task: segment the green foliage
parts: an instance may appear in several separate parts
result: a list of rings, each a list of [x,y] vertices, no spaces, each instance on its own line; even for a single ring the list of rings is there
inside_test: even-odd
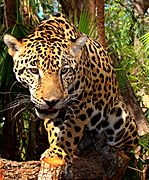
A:
[[[96,39],[98,35],[97,32],[97,20],[99,20],[95,17],[93,17],[93,15],[87,11],[82,11],[80,16],[79,23],[77,28],[83,33],[94,39]]]
[[[13,84],[14,78],[12,72],[12,59],[7,52],[7,50],[6,46],[3,41],[1,36],[0,41],[0,45],[1,49],[0,54],[0,89],[1,89],[8,86],[9,84],[11,87],[12,82]],[[18,38],[25,37],[28,32],[28,29],[24,26],[20,24],[21,25],[16,24],[11,28],[10,28],[4,32],[10,34],[11,34]]]
[[[149,32],[147,32],[147,33],[143,35],[140,39],[142,42],[144,46],[144,50],[145,52],[149,53]],[[149,55],[149,54],[148,54],[148,55]]]
[[[149,135],[147,134],[143,136],[140,138],[139,144],[143,147],[143,152],[144,150],[143,154],[146,150],[147,151],[149,152]]]
[[[144,34],[146,28],[144,24],[137,18],[134,15],[133,9],[131,5],[131,3],[122,1],[108,1],[106,5],[105,12],[105,24],[106,34],[109,46],[110,52],[111,52],[117,55],[120,62],[118,65],[117,69],[121,71],[118,72],[118,77],[120,77],[119,81],[122,90],[125,91],[125,77],[119,74],[124,70],[124,72],[126,72],[129,79],[135,91],[140,91],[143,87],[147,91],[149,91],[149,86],[148,82],[149,78],[148,73],[149,75],[149,65],[148,56],[146,52],[142,49],[142,52],[140,48],[141,45],[138,39]]]
[[[109,46],[109,51],[115,55],[120,61],[116,68],[117,72],[117,76],[122,93],[125,93],[126,83],[127,79],[125,75],[126,74],[135,92],[144,90],[142,91],[148,95],[149,89],[149,48],[149,33],[145,33],[149,30],[148,29],[147,25],[140,20],[141,19],[135,17],[133,7],[131,2],[122,0],[114,1],[111,0],[106,2],[105,15],[105,25],[106,35]],[[148,162],[147,158],[149,151],[149,133],[140,139],[139,143],[141,148],[140,151],[140,157],[137,161],[134,157],[132,159],[129,166],[135,169],[128,168],[125,175],[124,179],[127,180],[131,179],[132,180],[137,180],[141,179],[141,175],[145,172],[145,168],[149,162]],[[149,110],[147,110],[145,114],[149,121]],[[141,100],[139,97],[138,99],[140,102]]]

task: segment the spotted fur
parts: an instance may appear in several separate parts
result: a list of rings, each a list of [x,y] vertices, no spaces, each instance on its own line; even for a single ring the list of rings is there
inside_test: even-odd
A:
[[[24,85],[29,88],[31,96],[31,100],[35,105],[37,115],[41,118],[45,120],[45,127],[48,133],[50,147],[42,156],[56,157],[64,159],[67,164],[72,163],[73,155],[76,149],[85,129],[86,129],[100,137],[101,132],[106,131],[107,143],[112,146],[120,148],[127,147],[134,147],[137,143],[137,130],[135,122],[130,115],[129,111],[122,98],[119,91],[116,75],[111,59],[108,57],[107,53],[99,43],[82,34],[78,31],[67,21],[63,15],[58,13],[43,22],[29,35],[25,38],[19,41],[10,35],[5,35],[4,40],[9,48],[9,53],[13,56],[14,62],[14,71],[17,79]],[[64,116],[59,121],[58,116]]]

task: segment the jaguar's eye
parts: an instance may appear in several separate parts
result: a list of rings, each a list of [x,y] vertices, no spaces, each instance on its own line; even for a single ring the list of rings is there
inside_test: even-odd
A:
[[[69,68],[65,68],[65,67],[61,69],[61,75],[66,74],[69,70]]]
[[[36,68],[29,68],[30,72],[33,74],[39,74],[39,70]]]

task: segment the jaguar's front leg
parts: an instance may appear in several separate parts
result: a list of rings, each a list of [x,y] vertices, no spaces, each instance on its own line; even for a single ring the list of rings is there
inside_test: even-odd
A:
[[[52,121],[49,119],[45,119],[44,124],[46,131],[47,129],[48,135],[48,140],[50,145],[49,149],[48,149],[42,154],[41,159],[50,164],[53,166],[65,165],[63,164],[65,164],[64,159],[64,158],[66,155],[66,153],[59,147],[57,147],[57,142],[58,136],[60,129],[60,127],[55,127],[53,121]],[[61,151],[61,155],[60,153]]]
[[[69,179],[72,178],[72,164],[74,151],[75,151],[78,144],[81,138],[83,133],[84,128],[85,124],[86,126],[87,120],[82,121],[81,119],[71,120],[72,119],[66,120],[65,120],[63,124],[61,126],[57,127],[55,127],[53,122],[47,123],[49,121],[45,120],[45,127],[48,132],[48,136],[50,145],[50,148],[44,152],[40,159],[42,159],[53,166],[60,166],[65,165],[64,167],[65,169],[64,170],[65,178]]]

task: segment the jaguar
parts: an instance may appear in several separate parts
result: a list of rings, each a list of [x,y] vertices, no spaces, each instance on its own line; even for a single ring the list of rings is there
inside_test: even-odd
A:
[[[47,131],[50,147],[42,154],[41,159],[48,158],[50,163],[56,165],[62,165],[64,164],[69,167],[73,162],[74,154],[85,130],[94,134],[100,138],[100,133],[105,132],[106,136],[106,143],[119,149],[135,147],[138,141],[137,128],[135,121],[131,116],[129,111],[120,93],[115,69],[114,68],[113,63],[107,52],[99,42],[95,41],[79,31],[60,13],[55,13],[48,19],[43,21],[26,37],[18,40],[13,36],[9,34],[4,34],[4,41],[8,48],[9,54],[13,57],[14,65],[13,70],[18,81],[28,88],[30,93],[30,98],[35,107],[36,114],[39,118],[44,119],[44,124]],[[62,116],[64,118],[57,118]]]

